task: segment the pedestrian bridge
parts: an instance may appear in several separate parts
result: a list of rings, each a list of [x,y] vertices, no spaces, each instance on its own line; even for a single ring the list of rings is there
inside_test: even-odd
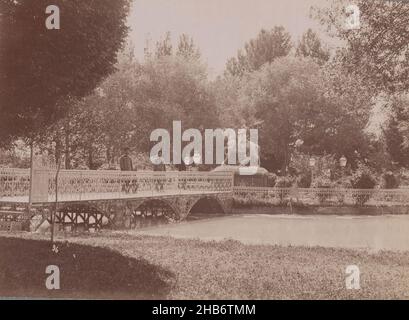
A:
[[[0,202],[31,203],[35,204],[55,202],[56,198],[60,202],[126,199],[189,195],[208,195],[229,193],[233,192],[233,174],[229,172],[181,172],[177,171],[171,172],[128,172],[108,170],[62,170],[57,174],[56,170],[42,169],[34,170],[33,177],[33,184],[30,183],[30,169],[0,169]]]
[[[199,201],[206,201],[205,209],[217,205],[219,212],[231,213],[233,201],[239,206],[246,207],[258,206],[277,207],[290,207],[305,208],[311,212],[311,208],[340,207],[364,207],[374,208],[399,207],[406,212],[409,205],[409,189],[386,190],[382,189],[309,188],[288,188],[264,187],[235,184],[233,171],[194,172],[168,172],[137,171],[127,172],[111,170],[58,170],[45,168],[23,169],[8,169],[0,169],[0,229],[6,229],[1,223],[9,221],[15,222],[39,220],[38,224],[50,219],[52,212],[56,212],[56,222],[60,225],[72,227],[83,225],[85,229],[98,229],[105,226],[122,228],[135,226],[137,221],[159,217],[166,220],[179,221],[185,219]],[[5,224],[7,229],[11,224]]]
[[[87,228],[91,226],[97,228],[101,227],[105,220],[106,224],[114,224],[120,226],[126,217],[139,214],[147,208],[146,203],[151,208],[156,206],[153,214],[165,215],[169,218],[175,220],[182,220],[188,215],[192,207],[201,199],[209,199],[217,202],[226,213],[230,210],[233,194],[233,172],[196,172],[191,171],[183,172],[176,171],[166,172],[126,172],[111,170],[58,170],[40,168],[36,169],[0,169],[0,213],[5,218],[19,219],[23,220],[33,216],[42,216],[43,220],[48,219],[55,206],[58,205],[56,218],[56,222],[73,224],[86,222]]]

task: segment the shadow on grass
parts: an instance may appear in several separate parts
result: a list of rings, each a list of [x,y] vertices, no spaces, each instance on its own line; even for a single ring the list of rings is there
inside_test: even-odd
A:
[[[138,299],[158,299],[165,298],[169,292],[174,276],[171,272],[159,266],[150,263],[143,259],[136,259],[125,256],[116,251],[105,248],[66,243],[57,243],[58,253],[51,251],[50,242],[44,241],[13,238],[0,238],[0,296],[5,297],[67,298]],[[60,290],[48,290],[45,285],[45,281],[50,275],[45,272],[47,265],[55,265],[59,267],[60,273]]]

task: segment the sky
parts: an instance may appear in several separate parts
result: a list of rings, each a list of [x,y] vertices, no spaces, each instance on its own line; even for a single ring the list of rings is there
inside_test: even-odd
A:
[[[309,17],[310,9],[312,5],[322,6],[328,0],[133,0],[133,4],[129,18],[128,23],[131,28],[130,39],[135,47],[135,52],[138,59],[143,59],[143,51],[148,38],[151,44],[154,49],[155,42],[164,36],[167,31],[171,31],[172,41],[175,45],[180,34],[185,33],[193,37],[196,44],[200,49],[203,59],[208,65],[210,76],[216,76],[222,72],[229,57],[236,56],[238,50],[242,48],[247,41],[256,37],[261,28],[270,29],[277,25],[283,25],[296,41],[308,27],[318,31],[320,27],[317,22]]]

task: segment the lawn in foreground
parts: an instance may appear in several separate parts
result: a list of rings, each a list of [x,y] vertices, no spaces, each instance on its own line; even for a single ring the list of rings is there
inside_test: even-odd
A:
[[[42,240],[36,240],[1,237],[0,242],[0,297],[66,298],[114,298],[123,299],[130,298],[143,299],[164,298],[169,291],[170,287],[167,281],[172,278],[172,274],[168,271],[143,259],[139,259],[123,256],[119,252],[105,248],[88,246],[66,242],[58,244],[58,249],[52,250],[49,242]],[[45,268],[50,265],[58,266],[60,271],[60,290],[47,290],[45,284],[48,275]]]
[[[61,284],[70,285],[70,292],[89,297],[97,293],[106,297],[146,297],[161,296],[171,299],[344,299],[390,298],[409,299],[409,252],[386,252],[370,253],[361,250],[295,247],[283,247],[267,245],[245,245],[236,241],[206,242],[198,240],[185,240],[166,237],[154,237],[129,234],[125,232],[107,232],[99,235],[85,235],[60,239],[70,241],[70,254],[82,250],[88,250],[82,269],[81,277],[89,276],[88,268],[116,286],[109,289],[87,287],[93,285],[92,281],[82,279],[74,280],[73,284],[68,284],[74,275],[61,269]],[[361,272],[361,290],[346,290],[345,285],[345,270],[348,265],[358,265]],[[116,258],[134,261],[132,270],[119,271],[115,265],[115,260],[98,259],[98,250],[106,250],[119,254]],[[5,245],[10,239],[0,238],[1,253],[0,266],[1,281],[4,281],[4,267],[24,269],[28,259],[23,258],[13,260],[14,265],[3,260]],[[31,248],[17,253],[21,256],[30,251],[30,261],[35,261],[39,255],[37,242],[29,241]],[[129,291],[124,289],[125,281],[117,283],[123,272],[127,272],[127,279],[134,274],[133,285]],[[31,262],[40,269],[29,269],[44,280],[45,260],[40,263]],[[21,291],[29,292],[35,281],[31,280]],[[28,238],[39,238],[43,236],[29,234],[19,235]],[[72,245],[72,243],[98,247],[92,248]],[[141,280],[145,284],[138,289],[136,284]],[[139,269],[146,265],[144,273]],[[72,265],[72,261],[66,261],[68,266]],[[155,279],[149,288],[150,279]],[[141,274],[145,274],[145,279],[141,278]]]

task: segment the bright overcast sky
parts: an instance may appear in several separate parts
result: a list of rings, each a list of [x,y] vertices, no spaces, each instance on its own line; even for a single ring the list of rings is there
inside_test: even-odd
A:
[[[171,32],[173,43],[177,40],[180,34],[185,33],[193,37],[209,67],[210,74],[214,76],[222,71],[228,58],[236,55],[238,49],[242,48],[245,42],[255,37],[261,28],[269,29],[276,25],[283,25],[292,35],[294,39],[298,39],[303,32],[309,27],[317,30],[318,24],[309,18],[310,6],[315,5],[323,5],[327,0],[133,0],[133,5],[129,21],[132,30],[130,36],[132,42],[135,46],[136,54],[140,60],[143,56],[143,50],[147,38],[151,39],[152,45],[168,31]]]

